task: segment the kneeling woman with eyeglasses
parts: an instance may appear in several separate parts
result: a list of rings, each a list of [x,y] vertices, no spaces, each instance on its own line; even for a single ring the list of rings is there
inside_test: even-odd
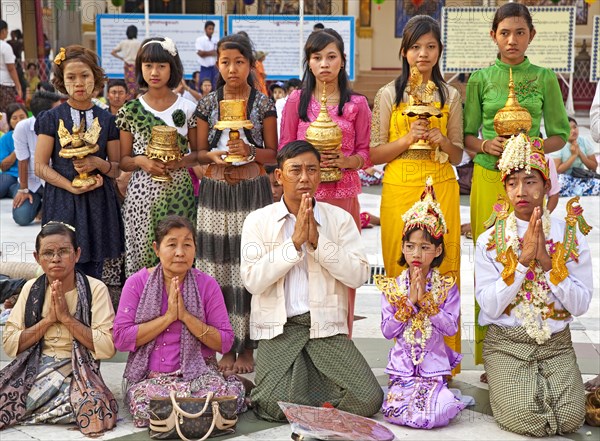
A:
[[[99,435],[117,424],[118,404],[99,373],[100,360],[112,357],[115,352],[111,331],[115,315],[107,287],[100,281],[74,269],[82,251],[77,244],[75,229],[69,225],[58,222],[49,222],[41,230],[36,239],[34,256],[44,271],[43,275],[25,284],[6,324],[3,335],[3,346],[6,353],[16,359],[0,371],[0,430],[15,424],[66,424],[75,422],[84,435]]]

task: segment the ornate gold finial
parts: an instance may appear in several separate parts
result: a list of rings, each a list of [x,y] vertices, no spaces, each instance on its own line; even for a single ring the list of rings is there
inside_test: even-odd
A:
[[[512,68],[509,68],[509,84],[508,82],[509,92],[508,97],[504,107],[497,112],[494,118],[494,127],[497,134],[503,137],[508,137],[522,133],[528,133],[532,126],[532,119],[528,110],[520,105],[516,95],[512,73]]]
[[[342,132],[338,125],[331,118],[328,111],[327,106],[326,83],[324,81],[322,95],[320,99],[321,103],[320,111],[315,121],[310,124],[306,132],[305,140],[309,142],[320,152],[328,151],[329,152],[334,152],[341,155]],[[342,176],[341,170],[337,167],[321,167],[321,182],[334,182],[340,180]]]
[[[412,117],[417,117],[423,120],[427,120],[429,128],[429,118],[434,117],[442,117],[442,111],[433,105],[435,98],[435,93],[438,88],[433,81],[430,80],[425,83],[422,75],[415,64],[411,69],[406,91],[409,96],[409,104],[403,112],[403,114]],[[420,139],[418,142],[414,143],[409,146],[409,150],[430,150],[432,153],[432,160],[436,160],[442,163],[446,162],[448,159],[447,153],[439,151],[439,146],[432,146],[429,141]]]
[[[435,96],[435,91],[438,89],[434,82],[430,80],[425,83],[421,74],[416,65],[411,67],[409,79],[406,90],[409,95],[409,106],[430,106],[434,102]],[[430,110],[431,116],[441,116],[441,111],[433,106]]]
[[[59,152],[59,156],[68,159],[81,159],[90,154],[96,153],[99,149],[97,142],[102,129],[96,116],[88,129],[84,131],[85,120],[82,120],[79,126],[73,124],[72,133],[66,128],[63,119],[59,119],[59,126],[57,132],[59,138],[59,142],[62,148]],[[88,175],[88,173],[81,173],[72,180],[72,185],[78,188],[93,185],[96,183],[95,175]]]

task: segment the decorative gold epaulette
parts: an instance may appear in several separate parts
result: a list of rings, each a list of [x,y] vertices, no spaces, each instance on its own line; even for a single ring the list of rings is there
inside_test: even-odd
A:
[[[440,306],[446,301],[450,289],[455,283],[455,277],[448,275],[440,276],[441,282],[440,293],[436,293],[428,292],[423,300],[419,302],[419,306],[426,316],[433,316],[439,313]]]
[[[566,266],[566,262],[570,257],[577,263],[579,258],[578,245],[576,235],[578,226],[582,234],[586,235],[590,232],[592,228],[586,221],[583,216],[583,209],[579,203],[580,197],[576,196],[569,200],[566,206],[567,210],[567,214],[565,218],[566,226],[562,243],[558,242],[555,246],[555,251],[552,256],[552,267],[550,275],[550,281],[555,285],[563,281],[568,275],[568,270]]]
[[[510,204],[506,196],[501,194],[498,194],[496,203],[493,206],[492,212],[489,218],[485,221],[483,225],[487,229],[494,225],[498,220],[502,220],[507,218],[509,214],[510,208]]]
[[[397,308],[395,315],[396,320],[403,322],[407,322],[415,313],[413,306],[410,303],[407,295],[401,292],[396,278],[380,275],[376,275],[374,278],[375,285],[381,290],[386,297],[387,301],[393,306]]]
[[[518,262],[518,258],[515,253],[511,246],[506,250],[499,254],[497,256],[496,260],[505,266],[501,274],[501,277],[508,287],[514,282],[514,275]]]

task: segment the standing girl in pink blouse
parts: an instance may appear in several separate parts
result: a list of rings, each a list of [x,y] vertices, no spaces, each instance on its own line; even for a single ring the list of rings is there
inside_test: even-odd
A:
[[[320,110],[320,99],[323,93],[323,87],[326,87],[327,105],[330,116],[338,125],[343,132],[341,154],[321,152],[321,167],[339,167],[342,171],[342,178],[336,182],[321,182],[315,195],[317,200],[341,207],[352,215],[360,231],[360,210],[358,195],[362,190],[358,170],[370,164],[369,153],[370,125],[371,114],[366,97],[353,92],[349,87],[348,76],[345,69],[346,61],[344,50],[344,43],[340,35],[333,29],[324,29],[309,36],[304,48],[305,53],[303,83],[302,88],[293,92],[289,97],[283,111],[279,145],[280,149],[291,141],[303,140],[310,123],[316,119]],[[349,288],[348,315],[349,338],[351,338],[354,312],[355,290]]]

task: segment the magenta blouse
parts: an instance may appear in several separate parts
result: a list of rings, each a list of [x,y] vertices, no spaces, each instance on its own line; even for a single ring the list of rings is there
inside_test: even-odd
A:
[[[345,156],[360,155],[364,160],[364,168],[371,165],[369,153],[371,114],[366,97],[360,95],[352,95],[350,101],[344,105],[343,114],[338,116],[338,105],[327,106],[332,120],[336,122],[342,131],[342,151]],[[292,141],[305,139],[305,135],[310,123],[300,120],[298,110],[301,90],[296,90],[289,97],[282,112],[279,149]],[[361,182],[356,170],[344,169],[342,179],[336,182],[320,183],[315,196],[317,200],[352,198],[361,193]],[[312,96],[307,112],[311,122],[316,119],[320,111],[320,104]]]
[[[422,363],[416,366],[412,363],[411,345],[404,340],[403,333],[409,322],[401,322],[395,319],[394,315],[397,309],[388,302],[386,296],[382,293],[382,318],[381,329],[384,336],[388,339],[396,339],[394,346],[390,349],[387,367],[385,373],[398,376],[409,376],[432,377],[443,375],[450,375],[452,370],[462,359],[462,355],[457,353],[447,346],[444,341],[444,336],[453,336],[458,330],[458,326],[460,310],[460,298],[457,286],[453,285],[450,289],[444,303],[439,309],[439,313],[429,317],[432,325],[432,334],[426,344],[425,349],[426,354]],[[421,349],[418,344],[414,355],[419,358],[421,353]],[[416,312],[419,307],[412,305]]]
[[[132,352],[136,350],[136,338],[139,326],[135,324],[135,317],[140,298],[150,274],[146,268],[142,269],[129,277],[123,288],[119,305],[114,322],[113,335],[115,347],[121,352]],[[222,345],[220,353],[227,353],[233,345],[234,336],[220,287],[214,279],[206,274],[197,271],[196,279],[207,324],[217,329],[221,335]],[[180,369],[180,342],[183,323],[177,320],[157,337],[154,351],[150,357],[148,370],[165,373],[174,372]],[[166,289],[164,289],[162,298],[161,315],[165,314],[168,308],[168,299]],[[201,350],[204,358],[215,356],[215,351],[203,345]]]

